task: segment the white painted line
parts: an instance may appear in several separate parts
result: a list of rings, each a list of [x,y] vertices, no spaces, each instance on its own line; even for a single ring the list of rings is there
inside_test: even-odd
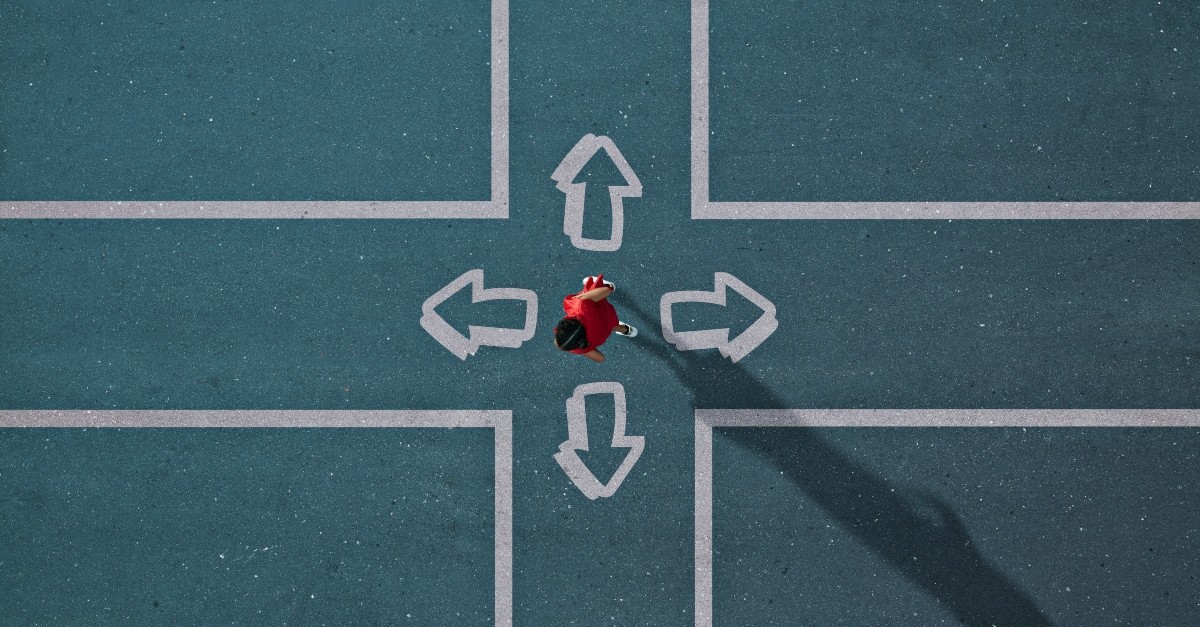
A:
[[[390,219],[507,218],[507,206],[487,201],[454,202],[449,201],[166,201],[4,201],[0,203],[0,218],[61,219],[341,219]]]
[[[444,347],[462,360],[475,353],[482,346],[517,348],[534,336],[537,317],[537,297],[535,291],[519,288],[499,288],[483,289],[484,272],[481,268],[466,272],[426,299],[422,306],[421,326]],[[526,305],[526,315],[523,329],[514,329],[469,325],[468,330],[469,337],[465,337],[444,320],[436,311],[436,307],[469,284],[472,289],[472,303],[495,300],[524,300]]]
[[[1200,202],[714,202],[710,200],[710,111],[709,0],[691,0],[691,213],[693,219],[1200,219]]]
[[[643,189],[640,181],[611,138],[588,133],[571,149],[550,177],[557,182],[557,188],[565,194],[564,232],[576,248],[593,251],[610,252],[618,250],[621,246],[623,234],[623,198],[628,197],[641,197]],[[612,224],[610,238],[605,240],[586,238],[582,236],[587,183],[574,183],[575,179],[592,157],[602,148],[620,172],[625,181],[624,185],[609,186],[610,206]]]
[[[712,442],[713,432],[712,425],[700,419],[699,415],[701,410],[697,410],[695,424],[695,461],[694,484],[695,488],[694,523],[694,547],[695,589],[694,598],[695,626],[711,627],[713,623],[713,602],[712,598],[713,580],[712,548],[713,540],[712,506],[713,500],[712,461]]]
[[[510,179],[509,160],[510,142],[509,113],[510,109],[509,96],[510,67],[509,60],[509,0],[492,0],[491,9],[491,197],[488,215],[475,216],[482,218],[509,218],[509,183]]]
[[[1000,427],[1200,427],[1200,409],[1143,410],[1139,409],[799,409],[771,410],[749,409],[738,410],[696,409],[695,414],[695,477],[694,536],[695,626],[711,627],[713,623],[713,572],[712,555],[713,533],[713,427],[973,427],[977,428]]]
[[[623,386],[616,382],[597,382],[577,386],[572,396],[566,402],[566,411],[568,419],[568,439],[560,445],[559,452],[554,455],[555,459],[577,488],[590,500],[613,496],[644,451],[644,437],[626,435],[627,415],[626,397]],[[626,457],[607,483],[601,482],[579,457],[578,451],[589,451],[586,406],[586,396],[595,394],[612,394],[614,401],[615,416],[611,447],[629,449]]]
[[[491,129],[490,200],[466,201],[124,201],[24,201],[0,200],[0,219],[143,219],[160,218],[183,219],[231,219],[246,218],[271,219],[507,219],[509,215],[509,0],[491,0]]]
[[[692,218],[697,219],[952,219],[958,220],[979,219],[1000,219],[1200,219],[1200,203],[1175,202],[705,202],[693,203]]]
[[[506,410],[0,410],[0,428],[346,428],[353,427],[376,428],[392,427],[473,428],[496,428],[511,421],[511,412]]]
[[[495,625],[512,627],[513,597],[512,561],[513,545],[513,439],[512,412],[505,410],[433,410],[421,411],[399,410],[0,410],[0,428],[54,427],[121,428],[337,428],[354,427],[377,428],[492,428],[495,440],[494,509],[495,531]]]
[[[701,215],[710,203],[709,174],[710,151],[709,92],[710,61],[709,50],[709,0],[692,0],[691,17],[691,201],[692,219],[712,218],[717,216]]]
[[[711,426],[792,427],[1160,427],[1200,427],[1200,409],[872,409],[706,410],[696,410],[696,419]]]
[[[503,416],[493,418],[495,458],[494,480],[495,502],[495,554],[494,573],[495,599],[494,622],[497,627],[513,627],[513,498],[514,483],[513,466],[514,452],[512,411],[502,411]]]
[[[660,316],[663,338],[681,351],[717,348],[720,354],[735,363],[746,356],[770,336],[778,327],[775,305],[768,299],[731,274],[717,271],[714,275],[714,288],[712,292],[698,291],[681,291],[665,293],[660,300]],[[724,307],[726,303],[726,292],[729,287],[757,306],[763,313],[757,320],[733,340],[729,339],[730,329],[726,328],[679,332],[674,330],[672,306],[681,302],[691,302],[715,304]]]

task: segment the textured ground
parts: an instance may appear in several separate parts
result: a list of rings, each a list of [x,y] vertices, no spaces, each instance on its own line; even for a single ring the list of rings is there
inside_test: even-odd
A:
[[[0,409],[512,409],[514,423],[513,624],[691,625],[693,619],[694,408],[1200,408],[1200,221],[695,221],[690,219],[690,18],[687,3],[643,2],[514,2],[510,14],[511,203],[509,220],[0,220]],[[714,201],[1200,201],[1200,13],[1192,3],[992,2],[945,6],[924,2],[875,7],[714,1],[711,12],[711,188]],[[137,1],[98,5],[5,2],[0,19],[0,200],[483,200],[489,189],[489,14],[486,2],[289,3],[289,7]],[[479,430],[1,430],[0,435],[0,616],[9,624],[487,624],[493,620],[493,440]],[[1200,431],[1189,428],[722,428],[714,439],[714,624],[944,624],[1183,625],[1200,618]],[[625,244],[615,253],[578,251],[562,233],[563,197],[549,175],[586,132],[611,136],[641,180],[645,195],[626,200]],[[660,335],[658,301],[667,291],[712,289],[713,272],[731,272],[777,305],[779,330],[737,364],[710,351],[676,352]],[[646,436],[645,452],[614,497],[587,501],[551,457],[567,436],[564,402],[579,383],[619,381],[628,399],[628,433]],[[538,334],[519,349],[485,347],[461,362],[419,326],[422,301],[459,275],[483,267],[487,286],[529,288],[539,295]],[[550,340],[562,296],[598,270],[619,284],[614,306],[642,335],[609,340],[603,365],[556,352]],[[452,325],[519,326],[524,314],[514,302],[471,303],[462,293],[438,309]],[[736,296],[726,308],[688,304],[675,310],[676,329],[745,328],[757,313]],[[605,449],[613,408],[598,402],[589,416],[589,467],[607,477],[625,454]],[[589,164],[585,235],[605,238],[611,166]]]

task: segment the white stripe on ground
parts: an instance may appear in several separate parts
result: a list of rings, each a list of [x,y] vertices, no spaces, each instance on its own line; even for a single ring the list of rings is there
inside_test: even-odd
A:
[[[509,218],[509,77],[510,73],[509,58],[509,0],[492,0],[491,11],[491,198],[488,211],[472,217],[483,218]],[[458,203],[466,205],[471,203]]]
[[[709,136],[709,4],[708,0],[692,0],[691,25],[691,197],[693,219],[716,217],[701,215],[700,209],[709,206]]]
[[[244,428],[407,427],[476,427],[495,428],[511,423],[511,412],[500,410],[204,410],[0,410],[0,428],[27,427],[85,427],[89,428],[122,427]]]
[[[713,610],[712,589],[713,585],[712,546],[713,541],[712,518],[713,487],[712,474],[712,444],[713,430],[711,425],[698,418],[700,410],[697,410],[697,418],[695,422],[695,463],[694,484],[695,488],[694,525],[694,541],[695,587],[694,602],[696,627],[711,627],[713,623]]]
[[[385,219],[508,218],[507,206],[487,201],[456,202],[452,201],[408,201],[400,202],[378,201],[8,201],[0,203],[0,218],[59,219],[290,219],[349,219],[364,218]]]
[[[980,428],[1009,427],[1152,427],[1200,427],[1200,409],[935,409],[882,409],[730,410],[696,409],[695,414],[695,431],[694,588],[695,626],[711,627],[713,623],[713,573],[712,554],[713,532],[713,427],[967,427]]]
[[[436,428],[491,428],[494,432],[495,462],[494,478],[495,562],[494,625],[511,627],[513,607],[512,557],[513,549],[513,441],[512,412],[504,410],[156,410],[0,410],[0,428],[148,428],[405,428],[413,427]]]
[[[710,200],[710,113],[709,0],[692,0],[691,34],[691,214],[693,219],[1200,219],[1200,202],[714,202]]]
[[[696,420],[710,426],[861,427],[1155,427],[1159,426],[1200,427],[1200,409],[870,409],[708,410],[696,410]]]
[[[701,202],[693,202],[692,219],[990,219],[1200,219],[1200,203],[1188,202]]]
[[[494,624],[500,627],[513,627],[513,454],[513,434],[512,413],[505,410],[503,419],[495,420],[495,557],[494,575],[495,585],[495,597]]]
[[[247,218],[278,219],[508,219],[509,212],[509,0],[491,0],[491,129],[490,200],[470,201],[142,201],[26,201],[0,200],[0,219],[139,219],[162,218],[185,219],[224,219]]]

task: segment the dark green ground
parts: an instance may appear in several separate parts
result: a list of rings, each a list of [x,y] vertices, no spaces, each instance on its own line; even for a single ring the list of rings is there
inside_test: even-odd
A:
[[[514,624],[684,625],[693,621],[693,407],[1200,408],[1200,226],[1193,221],[690,222],[688,7],[649,2],[514,3],[511,13],[511,218],[506,221],[0,221],[0,408],[269,408],[512,409],[514,413]],[[485,431],[7,431],[0,432],[0,612],[14,624],[126,624],[133,622],[290,623],[470,624],[491,621],[492,447]],[[484,199],[488,188],[487,12],[443,3],[245,8],[141,2],[89,8],[8,2],[0,14],[0,199]],[[853,10],[779,4],[760,11],[716,1],[712,14],[714,200],[1197,200],[1198,16],[1192,3],[1135,3],[1103,16],[1077,2],[1049,10],[1029,2]],[[1056,624],[1186,625],[1198,618],[1197,437],[1195,430],[724,430],[715,437],[714,547],[716,624],[1020,624],[1030,603]],[[732,273],[777,303],[780,329],[743,362],[674,351],[658,334],[658,300],[665,291],[711,289],[714,270]],[[549,174],[584,132],[612,136],[645,185],[644,198],[627,200],[625,245],[615,254],[579,252],[561,235],[563,201]],[[592,503],[581,496],[550,457],[567,435],[563,403],[577,384],[617,380],[627,389],[630,433],[646,436],[646,452],[614,498]],[[462,363],[418,327],[422,300],[471,268],[485,268],[487,286],[532,288],[540,297],[538,336],[519,350],[486,348]],[[644,335],[610,340],[602,366],[555,352],[548,333],[581,275],[603,270],[620,285],[614,304]],[[522,312],[503,302],[471,307],[461,295],[441,309],[451,323],[517,326]],[[735,302],[726,313],[697,305],[676,313],[681,328],[746,324],[750,307]],[[894,534],[854,531],[862,514],[880,512]],[[594,452],[588,460],[601,476],[619,463],[619,453]],[[310,511],[323,526],[316,538],[296,518]],[[1003,91],[983,90],[976,65],[983,65]],[[862,491],[862,508],[826,496]],[[405,526],[384,523],[400,497]],[[914,118],[896,117],[889,106],[912,102]],[[1028,56],[998,52],[1010,35]],[[896,555],[938,557],[910,567]],[[593,415],[593,441],[607,436]]]

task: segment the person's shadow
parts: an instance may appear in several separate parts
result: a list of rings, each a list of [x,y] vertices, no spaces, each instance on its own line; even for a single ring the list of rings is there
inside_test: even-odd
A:
[[[1053,624],[1019,587],[977,550],[962,520],[946,502],[933,493],[896,486],[851,459],[821,437],[819,428],[720,428],[715,436],[748,448],[774,465],[799,489],[837,521],[843,529],[919,587],[929,593],[965,625],[1033,627]],[[684,352],[672,348],[654,331],[661,328],[661,322],[627,299],[614,296],[620,307],[636,314],[647,330],[635,343],[637,347],[665,363],[692,395],[695,409],[785,409],[780,398],[741,367],[718,355],[716,351]]]

